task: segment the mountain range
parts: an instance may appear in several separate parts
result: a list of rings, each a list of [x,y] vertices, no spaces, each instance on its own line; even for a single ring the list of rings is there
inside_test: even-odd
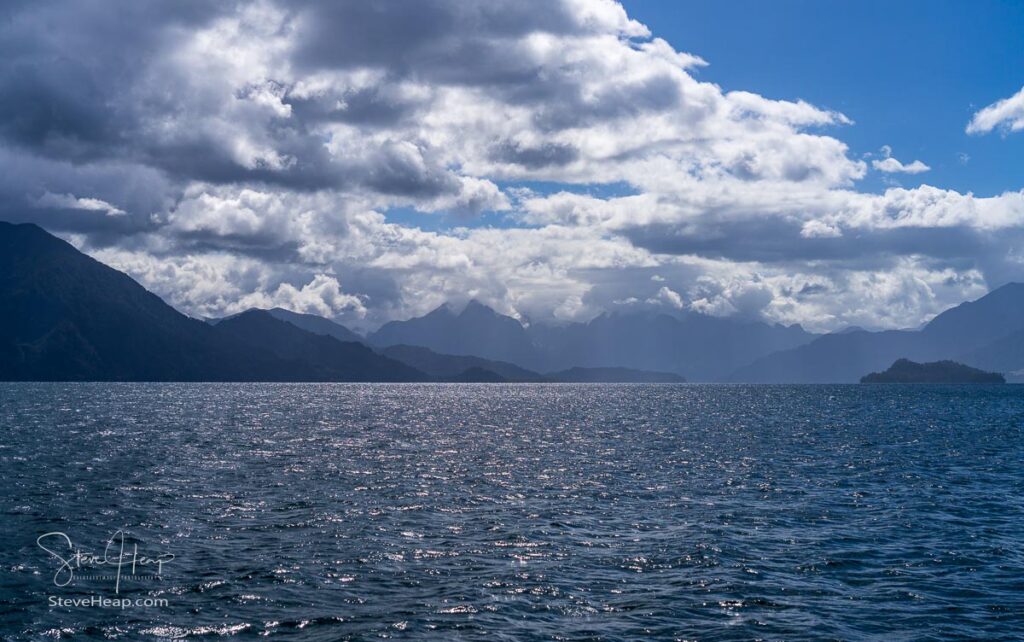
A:
[[[197,381],[427,381],[431,377],[358,344],[306,332],[265,312],[255,311],[212,325],[183,315],[125,275],[89,257],[33,224],[0,224],[0,380]]]
[[[449,304],[444,304],[426,315],[409,320],[388,322],[367,337],[368,343],[375,346],[408,345],[427,347],[436,352],[453,355],[472,356],[515,363],[527,369],[544,369],[544,359],[523,326],[515,319],[500,314],[473,299],[459,313]]]
[[[510,362],[525,368],[542,372],[560,371],[578,367],[615,367],[672,373],[693,381],[713,381],[721,379],[737,368],[772,352],[806,344],[817,337],[798,326],[784,326],[688,313],[677,316],[647,312],[602,315],[588,322],[559,325],[530,324],[525,326],[515,319],[502,315],[474,300],[458,312],[448,303],[421,317],[388,323],[366,338],[371,345],[382,347],[401,344],[427,347],[437,352],[458,355],[471,355]]]
[[[950,359],[974,367],[1006,373],[1011,381],[1024,374],[1024,284],[1012,283],[942,313],[918,330],[870,332],[856,327],[828,335],[813,335],[797,325],[790,326],[687,312],[672,314],[645,312],[603,314],[587,322],[559,324],[523,323],[473,300],[461,309],[446,304],[421,317],[390,322],[365,337],[329,319],[282,309],[254,310],[205,322],[185,316],[121,272],[104,265],[34,225],[0,223],[0,380],[249,381],[311,381],[646,382],[721,381],[779,383],[853,382],[900,359],[935,361]]]
[[[903,358],[921,362],[951,360],[981,369],[1006,373],[1012,381],[1014,372],[1024,369],[1024,283],[1010,283],[991,292],[978,300],[961,304],[939,314],[919,330],[872,332],[857,330],[823,336],[801,346],[767,355],[733,372],[728,379],[735,382],[838,383],[857,382],[864,374],[885,369],[896,360]]]
[[[250,310],[222,319],[198,321],[180,313],[126,275],[95,260],[35,225],[0,223],[0,381],[332,381],[403,382],[450,381],[564,381],[576,375],[587,381],[615,379],[616,373],[583,371],[559,375],[555,379],[508,364],[482,359],[439,354],[423,348],[394,348],[380,351],[368,347],[359,335],[328,319],[281,309]],[[621,380],[664,380],[659,373],[617,372]],[[422,370],[406,361],[422,364]]]
[[[690,381],[769,383],[856,383],[867,373],[882,370],[900,358],[921,361],[953,360],[973,367],[1007,374],[1010,381],[1024,379],[1024,283],[1009,283],[974,301],[966,302],[942,312],[918,330],[871,331],[855,327],[824,335],[811,334],[798,325],[786,326],[742,319],[712,317],[691,312],[677,315],[647,312],[603,314],[588,322],[558,325],[524,324],[472,300],[461,312],[446,304],[421,317],[387,323],[365,341],[386,351],[390,345],[417,346],[446,354],[493,358],[533,372],[567,371],[576,368],[620,368],[676,374]]]

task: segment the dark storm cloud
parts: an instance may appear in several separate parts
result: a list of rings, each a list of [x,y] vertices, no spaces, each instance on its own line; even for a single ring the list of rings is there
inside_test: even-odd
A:
[[[510,104],[543,106],[535,117],[538,127],[547,131],[583,126],[591,123],[648,112],[669,110],[680,104],[677,80],[662,75],[632,83],[618,83],[589,98],[573,68],[544,67],[523,39],[526,35],[542,33],[560,36],[586,36],[601,32],[595,23],[575,14],[568,3],[500,0],[478,3],[455,0],[428,0],[412,3],[395,0],[381,2],[307,2],[299,6],[300,44],[294,61],[313,69],[341,69],[366,67],[386,70],[391,77],[433,84],[484,87]],[[350,109],[359,114],[358,100]]]
[[[534,169],[551,166],[562,166],[576,161],[579,157],[579,150],[573,146],[565,144],[545,143],[535,147],[525,147],[506,141],[494,147],[489,155],[492,159],[500,162],[517,164],[530,169]]]
[[[154,227],[137,218],[107,216],[101,212],[69,208],[55,207],[37,208],[28,203],[13,205],[2,203],[0,207],[0,220],[15,223],[34,223],[50,230],[80,234],[89,234],[94,244],[98,246],[110,245],[120,241],[124,236],[154,229]]]
[[[423,99],[409,98],[390,91],[387,85],[383,84],[362,89],[307,97],[285,96],[283,102],[291,107],[294,115],[301,121],[314,122],[334,122],[345,123],[372,128],[389,127],[408,120],[417,114],[421,108],[426,106]]]
[[[188,230],[176,232],[175,237],[174,253],[189,252],[195,253],[216,252],[227,252],[275,263],[301,263],[300,244],[296,241],[284,239],[269,231],[250,234],[217,234],[204,230],[193,231]]]
[[[571,71],[541,74],[537,62],[524,48],[522,36],[535,33],[576,36],[601,32],[608,26],[581,18],[569,5],[556,2],[500,2],[468,3],[446,0],[415,2],[298,2],[285,6],[295,32],[293,65],[311,70],[378,69],[387,73],[383,80],[362,88],[296,94],[287,82],[267,81],[290,111],[286,116],[215,116],[235,119],[227,124],[207,117],[224,108],[217,96],[196,94],[196,88],[183,85],[191,70],[165,66],[174,51],[194,32],[238,11],[245,3],[177,2],[173,3],[87,2],[7,4],[0,36],[0,143],[28,154],[73,163],[132,163],[162,172],[170,182],[184,185],[194,180],[223,185],[256,183],[299,191],[364,189],[386,195],[427,199],[458,194],[460,183],[447,167],[429,159],[418,159],[388,143],[360,154],[335,157],[325,149],[321,123],[344,123],[373,130],[412,122],[430,98],[394,89],[403,81],[491,87],[512,104],[542,103],[559,106],[538,110],[538,119],[547,130],[649,110],[671,108],[678,100],[671,80],[656,78],[607,90],[587,100]],[[494,158],[532,170],[571,163],[579,156],[574,146],[550,143],[530,148],[499,141]],[[274,155],[242,162],[223,128],[229,126],[248,127]],[[159,208],[141,212],[132,206],[128,216],[146,218]],[[64,185],[64,192],[78,195],[84,189]],[[128,224],[103,221],[103,227]]]
[[[469,3],[458,0],[387,0],[372,2],[340,2],[327,0],[320,2],[301,2],[296,5],[304,16],[304,27],[297,62],[315,69],[376,67],[407,73],[417,73],[427,80],[440,76],[451,82],[489,83],[507,76],[516,63],[505,49],[511,40],[535,32],[558,34],[584,34],[590,31],[565,4],[557,2],[525,2],[518,0],[494,0],[489,2]]]
[[[435,163],[412,154],[407,146],[389,144],[382,147],[376,151],[365,165],[359,168],[365,175],[360,176],[360,182],[382,193],[395,195],[421,197],[425,198],[457,193],[460,185],[457,179]]]
[[[85,2],[4,4],[0,18],[0,173],[0,213],[9,220],[34,220],[54,230],[95,234],[97,243],[104,244],[116,234],[128,235],[158,228],[161,213],[172,207],[184,186],[194,180],[215,184],[262,184],[290,190],[365,189],[408,197],[430,198],[459,191],[459,182],[440,164],[412,160],[387,146],[356,157],[335,158],[325,149],[323,136],[312,128],[327,120],[385,127],[414,114],[419,103],[378,86],[341,95],[344,110],[337,110],[338,97],[288,98],[288,86],[271,85],[294,110],[290,119],[271,118],[250,124],[284,161],[275,165],[258,159],[248,164],[241,163],[219,134],[218,123],[204,124],[204,117],[221,105],[181,84],[190,71],[177,75],[164,63],[190,34],[237,10],[238,3],[176,2]],[[70,202],[79,197],[100,198],[125,212],[123,216],[109,216],[100,211],[48,205],[39,198],[48,193],[63,195]],[[292,252],[291,247],[277,248],[269,238],[223,238],[224,248],[246,252]],[[215,245],[215,238],[182,238],[185,246]]]
[[[147,61],[159,56],[176,38],[176,29],[196,28],[214,18],[232,5],[187,1],[171,3],[85,1],[81,2],[21,3],[7,7],[6,18],[0,22],[0,97],[0,137],[9,142],[59,157],[86,158],[118,154],[138,124],[137,106],[132,103],[132,89]]]
[[[599,122],[662,112],[678,107],[680,103],[680,93],[677,81],[669,76],[661,75],[635,82],[614,84],[592,97],[584,97],[583,88],[571,82],[559,83],[562,96],[557,100],[546,100],[544,108],[537,111],[535,122],[540,129],[548,131],[591,125]]]
[[[250,168],[239,163],[207,130],[186,128],[171,138],[153,136],[152,131],[169,119],[189,117],[181,112],[187,91],[171,76],[153,78],[149,65],[162,59],[189,32],[232,10],[235,3],[178,2],[170,3],[126,2],[73,2],[45,4],[33,3],[14,8],[0,29],[0,55],[6,60],[0,68],[0,142],[50,158],[80,162],[109,160],[139,163],[163,170],[178,180],[201,180],[219,183],[254,181],[273,183],[300,189],[317,189],[339,185],[344,180],[314,136],[300,127],[270,127],[269,135],[281,153],[295,157],[297,162],[282,171],[256,164]]]
[[[96,170],[70,171],[63,163],[146,164],[147,157],[173,163],[178,156],[166,149],[147,151],[152,142],[139,132],[149,104],[139,102],[136,90],[148,61],[155,59],[175,40],[174,27],[192,29],[209,21],[229,6],[200,2],[159,3],[87,2],[25,3],[7,9],[7,17],[0,24],[0,116],[0,141],[13,150],[2,157],[4,171],[18,171],[15,163],[33,162],[36,170],[31,179],[47,183],[34,189],[0,183],[8,199],[16,193],[31,201],[45,190],[76,194],[108,192],[87,179]],[[23,205],[21,217],[31,216],[54,229],[78,231],[91,227],[99,234],[110,228],[136,228],[144,225],[134,215],[111,221],[94,213],[71,211],[45,213]],[[206,148],[189,158],[189,164],[209,165],[210,150]],[[132,207],[129,213],[145,219],[154,209]],[[122,180],[137,172],[121,166]],[[52,160],[50,166],[31,157]]]
[[[827,293],[829,290],[828,286],[821,284],[806,284],[801,287],[799,291],[795,293],[795,296],[802,297],[818,295]]]
[[[282,130],[274,139],[276,151],[293,160],[286,168],[280,168],[258,163],[251,167],[244,166],[231,156],[230,150],[198,132],[194,135],[182,136],[170,141],[144,141],[135,152],[146,164],[163,170],[173,177],[182,181],[197,180],[217,184],[247,183],[255,182],[303,191],[345,187],[355,182],[357,175],[344,173],[347,168],[335,162],[315,137]]]
[[[126,234],[158,227],[151,216],[166,211],[177,197],[179,190],[163,173],[143,165],[119,162],[104,162],[83,164],[36,155],[19,148],[5,148],[0,144],[0,219],[24,222],[36,222],[50,229],[82,233],[93,229],[108,232],[114,229]],[[84,210],[58,206],[60,202],[69,200],[69,195],[76,197],[97,197],[125,213],[117,216],[110,216],[100,210]]]
[[[48,73],[41,73],[39,67],[27,62],[15,61],[5,67],[0,80],[0,136],[10,143],[39,151],[49,156],[82,160],[101,156],[101,147],[119,148],[123,142],[118,128],[120,120],[113,109],[105,109],[103,91],[92,79],[73,63],[62,64]]]

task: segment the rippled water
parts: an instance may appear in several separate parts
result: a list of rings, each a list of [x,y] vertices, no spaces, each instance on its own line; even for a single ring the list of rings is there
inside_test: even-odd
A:
[[[472,640],[1024,639],[1024,389],[1018,387],[765,386],[2,384],[0,388],[0,582],[0,639],[123,639],[278,636],[297,640],[394,639]],[[172,553],[159,579],[124,575],[118,594],[104,572],[82,570],[67,587],[53,585],[59,561],[36,545],[43,533],[62,531],[80,548],[97,552],[118,528],[127,532],[142,554]],[[165,607],[50,606],[51,598],[91,597],[167,599]]]

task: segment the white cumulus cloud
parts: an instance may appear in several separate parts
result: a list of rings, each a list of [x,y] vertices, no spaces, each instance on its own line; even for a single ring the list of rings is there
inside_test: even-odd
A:
[[[1024,130],[1024,88],[1012,96],[998,101],[982,109],[975,113],[966,128],[967,134],[986,134],[998,128],[1006,132],[1015,132]]]
[[[931,168],[920,160],[915,160],[909,163],[903,163],[892,157],[892,148],[886,145],[880,148],[884,158],[872,160],[872,166],[877,170],[886,173],[896,173],[919,174],[930,170]]]
[[[102,212],[107,216],[125,216],[125,211],[101,199],[86,197],[77,197],[72,194],[58,194],[46,192],[35,202],[38,207],[46,207],[63,208]]]

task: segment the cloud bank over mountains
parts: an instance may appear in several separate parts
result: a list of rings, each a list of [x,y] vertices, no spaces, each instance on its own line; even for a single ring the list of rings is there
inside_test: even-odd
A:
[[[724,89],[710,82],[713,62],[676,50],[610,0],[355,2],[86,2],[9,3],[0,16],[0,219],[37,222],[108,264],[126,271],[180,309],[196,316],[219,316],[257,305],[323,314],[362,328],[423,313],[444,301],[476,298],[516,318],[582,320],[604,311],[642,306],[756,317],[823,330],[852,325],[905,328],[1008,280],[1024,278],[1024,191],[985,198],[930,186],[871,193],[856,189],[870,168],[840,140],[851,119],[825,107]],[[1021,128],[1020,94],[976,113],[968,132]],[[929,169],[921,160],[906,165],[888,155],[872,164],[876,171],[914,173]],[[437,232],[437,218],[457,223]]]

